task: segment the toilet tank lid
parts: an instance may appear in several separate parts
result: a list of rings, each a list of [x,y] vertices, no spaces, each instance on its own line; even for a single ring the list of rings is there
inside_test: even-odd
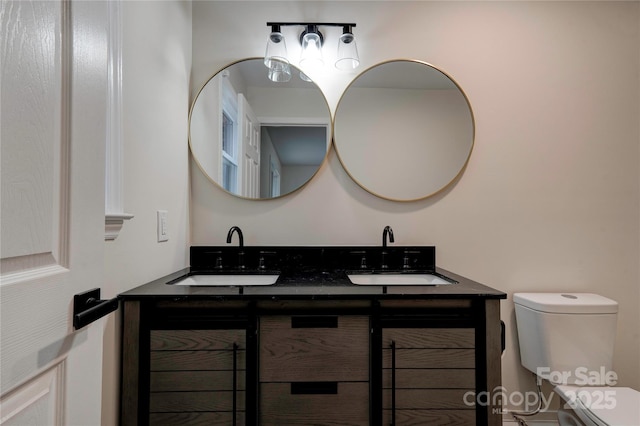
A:
[[[597,294],[589,293],[514,293],[513,298],[515,304],[527,307],[534,310],[547,313],[586,314],[617,313],[619,304],[615,301]]]

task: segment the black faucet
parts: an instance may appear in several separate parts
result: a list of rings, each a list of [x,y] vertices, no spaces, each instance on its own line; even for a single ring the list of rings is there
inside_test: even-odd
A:
[[[232,226],[228,232],[226,241],[228,245],[229,244],[231,243],[233,232],[237,232],[239,240],[239,247],[243,249],[244,243],[243,234],[241,229],[237,226]]]
[[[392,243],[394,242],[394,238],[393,231],[390,226],[386,226],[383,231],[382,238],[382,245],[383,249],[381,253],[381,269],[388,269],[388,266],[386,262],[386,257],[387,253],[385,249],[387,246],[387,240]]]
[[[238,235],[239,243],[238,261],[238,265],[237,265],[239,269],[245,269],[244,262],[244,253],[243,249],[244,245],[244,240],[242,230],[238,226],[234,226],[229,229],[226,240],[227,244],[230,244],[232,240],[232,236],[235,231]]]
[[[388,241],[392,243],[394,242],[394,236],[392,228],[390,226],[386,226],[383,231],[382,238],[382,245],[383,247],[387,247],[387,238],[388,236]]]

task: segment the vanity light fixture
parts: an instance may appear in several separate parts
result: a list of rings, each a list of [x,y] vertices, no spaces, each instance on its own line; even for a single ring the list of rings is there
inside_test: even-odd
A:
[[[356,23],[333,23],[275,22],[267,22],[267,26],[271,28],[264,60],[265,66],[269,69],[268,78],[275,82],[285,82],[290,80],[291,72],[284,37],[281,31],[281,26],[300,26],[304,27],[299,40],[302,47],[301,59],[298,65],[305,70],[317,69],[324,66],[322,47],[324,43],[324,37],[318,26],[342,27],[343,32],[338,41],[338,45],[335,66],[341,70],[351,70],[359,67],[359,58],[355,39],[352,30]],[[299,76],[306,81],[312,81],[301,71]]]

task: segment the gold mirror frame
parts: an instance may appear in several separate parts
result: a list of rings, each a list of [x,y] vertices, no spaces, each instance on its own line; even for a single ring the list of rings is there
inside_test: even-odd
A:
[[[463,172],[469,160],[475,141],[475,120],[472,108],[467,96],[454,79],[443,71],[428,63],[416,60],[390,60],[375,65],[365,70],[356,77],[344,91],[337,106],[334,119],[334,148],[343,167],[352,180],[371,194],[387,200],[412,202],[430,197],[442,191],[454,182]],[[425,132],[426,126],[432,133]]]
[[[287,83],[274,83],[267,78],[268,71],[263,62],[264,58],[254,57],[239,60],[229,64],[209,77],[194,97],[189,112],[189,127],[188,142],[192,156],[198,167],[209,180],[225,192],[240,198],[250,200],[268,200],[280,198],[298,191],[310,182],[327,160],[333,141],[333,123],[329,106],[325,96],[315,83],[301,80],[298,69],[291,65],[291,80]],[[222,177],[227,154],[222,148],[223,104],[233,103],[234,94],[228,90],[229,82],[232,89],[246,99],[251,109],[256,109],[254,117],[271,129],[273,134],[280,133],[285,129],[305,134],[305,149],[295,152],[287,150],[299,163],[295,174],[290,180],[296,185],[275,196],[250,196],[238,192],[241,188],[234,190],[226,189]],[[246,108],[236,105],[237,122],[234,139],[241,143],[238,136],[241,129],[240,117]],[[269,192],[272,188],[274,171],[259,168],[260,175],[269,177]],[[243,173],[240,157],[235,164],[238,177]],[[279,146],[292,146],[292,141],[278,140]],[[265,190],[266,182],[261,178],[261,193]],[[285,172],[283,166],[278,175],[282,181]],[[215,117],[216,124],[204,117]],[[265,153],[262,146],[258,150],[261,156]],[[324,140],[324,148],[320,147],[320,137]],[[236,155],[242,149],[236,145]],[[236,97],[238,103],[245,102]],[[259,164],[265,164],[262,157]],[[233,111],[233,106],[225,107]],[[244,86],[238,89],[233,85]],[[302,164],[306,161],[315,163]],[[302,183],[295,184],[296,179]],[[321,134],[324,127],[324,138]],[[290,93],[284,89],[292,89]],[[273,164],[270,159],[268,166]]]

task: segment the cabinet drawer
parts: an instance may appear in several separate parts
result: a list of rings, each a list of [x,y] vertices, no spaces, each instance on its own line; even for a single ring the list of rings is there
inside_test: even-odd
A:
[[[261,382],[280,381],[368,381],[369,371],[369,318],[365,316],[270,316],[261,318],[260,323],[260,378]]]
[[[261,383],[260,388],[260,425],[265,426],[306,426],[316,424],[339,426],[361,426],[369,425],[369,388],[367,383],[349,383],[337,382],[337,393],[331,394],[322,394],[304,393],[292,394],[292,387],[293,383]]]
[[[242,329],[236,330],[151,330],[150,341],[150,348],[152,351],[163,350],[232,350],[234,343],[244,350],[246,330]]]

